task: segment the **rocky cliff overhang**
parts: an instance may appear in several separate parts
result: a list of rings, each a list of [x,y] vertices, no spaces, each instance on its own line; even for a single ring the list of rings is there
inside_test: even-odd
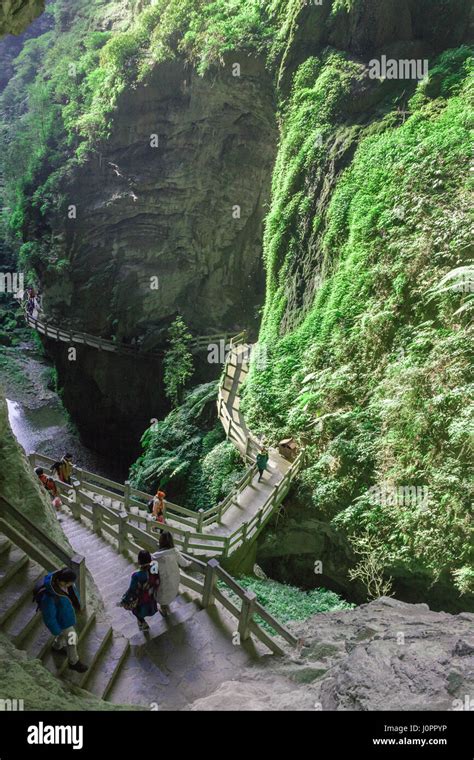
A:
[[[29,24],[44,11],[45,4],[44,0],[2,0],[0,7],[0,37],[9,34],[17,35],[22,33]]]

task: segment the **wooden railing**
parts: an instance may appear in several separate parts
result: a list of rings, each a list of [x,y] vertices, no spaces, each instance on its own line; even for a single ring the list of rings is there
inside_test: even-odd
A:
[[[180,582],[183,587],[190,589],[199,595],[202,606],[206,608],[218,602],[230,612],[238,621],[238,634],[243,641],[253,634],[277,655],[285,653],[281,645],[268,634],[255,619],[256,615],[260,616],[273,630],[279,636],[293,646],[297,646],[299,640],[257,601],[254,593],[245,589],[224,570],[216,559],[212,559],[205,563],[183,551],[185,557],[192,563],[189,569],[180,572]],[[141,549],[147,549],[151,552],[159,551],[159,539],[131,522],[128,513],[108,508],[91,498],[81,488],[73,489],[60,481],[56,481],[65,502],[76,520],[86,519],[98,536],[105,536],[111,540],[118,552],[136,556]],[[222,582],[224,588],[217,588],[218,579]],[[200,575],[199,579],[189,573]]]
[[[219,545],[225,542],[224,537],[213,537],[203,533],[203,529],[219,522],[227,511],[235,502],[239,494],[248,484],[256,473],[256,468],[253,464],[244,473],[231,492],[218,504],[206,510],[201,509],[197,512],[188,509],[169,501],[165,502],[164,518],[167,526],[176,536],[178,541],[184,545],[187,540],[186,551],[195,547],[195,543],[186,534],[192,532],[201,539],[215,540]],[[78,467],[73,467],[73,485],[67,487],[66,493],[81,488],[98,496],[118,501],[126,512],[130,512],[132,507],[144,511],[144,514],[131,514],[129,518],[145,526],[149,530],[157,525],[153,517],[147,513],[147,505],[153,496],[130,485],[129,480],[122,484]],[[29,455],[29,460],[32,467],[43,467],[49,470],[54,462],[52,458],[35,452]],[[55,481],[59,489],[64,492],[64,483],[56,479]]]
[[[148,358],[152,356],[162,357],[165,349],[148,351],[138,346],[129,345],[79,331],[67,329],[51,324],[44,318],[35,317],[25,312],[25,319],[28,325],[46,337],[60,342],[75,343],[92,347],[98,350],[129,355],[131,356]],[[193,337],[189,344],[189,350],[193,353],[198,353],[208,348],[208,346],[223,340],[225,345],[231,338],[229,333],[218,333]]]
[[[216,535],[203,530],[219,520],[238,498],[238,493],[246,487],[256,472],[255,465],[248,469],[238,484],[236,490],[216,507],[196,513],[168,502],[166,505],[165,516],[166,529],[170,531],[178,548],[187,553],[204,556],[220,557],[225,560],[244,543],[255,540],[287,493],[294,478],[301,468],[303,452],[301,452],[278,485],[274,487],[261,509],[248,522],[243,522],[230,535]],[[58,480],[54,480],[60,492],[78,503],[94,504],[97,511],[107,508],[93,498],[94,495],[120,501],[120,510],[126,514],[129,524],[136,526],[150,534],[158,524],[147,512],[130,513],[130,508],[134,506],[143,510],[152,496],[132,487],[127,483],[123,485],[76,467],[74,473],[75,478],[74,485],[70,486]],[[32,467],[43,466],[50,467],[54,460],[41,454],[34,453],[28,456]],[[115,513],[119,510],[110,509]]]
[[[230,373],[243,370],[234,359],[239,341],[245,340],[245,332],[231,339],[231,349],[219,387],[217,404],[219,416],[229,439],[236,445],[249,466],[229,494],[218,504],[206,510],[193,511],[169,501],[165,502],[164,517],[167,529],[172,533],[176,544],[182,551],[199,556],[227,558],[244,544],[255,539],[272,516],[287,493],[293,480],[300,470],[303,461],[301,452],[277,485],[273,487],[267,499],[257,513],[247,521],[242,520],[238,527],[226,535],[215,534],[208,529],[222,522],[224,516],[238,501],[239,496],[251,482],[256,473],[255,458],[262,443],[246,429],[233,421],[227,401],[230,393],[229,384],[235,377]],[[75,485],[67,489],[68,497],[79,499],[98,497],[118,501],[120,509],[127,513],[129,523],[150,533],[158,524],[146,510],[146,505],[152,499],[152,495],[135,488],[127,481],[121,484],[78,467],[74,470]],[[54,460],[41,454],[34,453],[29,456],[32,467],[43,466],[50,468]],[[64,493],[64,484],[56,481],[59,489]]]
[[[65,565],[75,572],[77,579],[76,583],[78,588],[81,602],[81,606],[84,610],[87,604],[86,585],[86,571],[85,558],[81,555],[68,551],[52,539],[48,535],[8,501],[0,495],[0,531],[3,533],[22,549],[30,557],[47,570],[52,571],[59,569]],[[20,526],[26,532],[22,535],[6,518],[10,518]],[[52,561],[40,547],[42,545],[54,557]]]

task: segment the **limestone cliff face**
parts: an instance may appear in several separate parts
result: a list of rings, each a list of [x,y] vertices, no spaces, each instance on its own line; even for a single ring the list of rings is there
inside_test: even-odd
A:
[[[147,348],[162,342],[163,330],[178,311],[195,333],[255,325],[255,310],[263,298],[263,268],[261,258],[262,221],[269,192],[269,179],[274,158],[276,139],[272,83],[261,61],[239,56],[241,76],[232,76],[234,57],[227,60],[227,65],[202,77],[179,62],[159,64],[146,84],[127,90],[120,99],[110,137],[94,157],[64,182],[65,205],[51,221],[53,250],[68,261],[67,273],[44,280],[46,311],[95,334],[114,334],[121,340],[145,335]],[[65,212],[71,203],[76,206],[77,219],[69,219]],[[158,290],[150,287],[151,278],[158,278]]]
[[[146,84],[126,91],[120,98],[110,137],[99,152],[63,182],[64,205],[50,220],[50,252],[69,263],[60,275],[43,273],[44,306],[50,318],[84,331],[127,341],[139,337],[147,349],[163,347],[168,325],[179,312],[195,335],[256,327],[258,306],[264,301],[264,282],[261,252],[263,224],[277,139],[271,79],[259,59],[234,56],[224,66],[201,77],[179,62],[159,64]],[[57,365],[65,402],[87,443],[105,450],[111,443],[130,455],[138,452],[138,439],[152,417],[161,416],[168,407],[162,389],[160,362],[130,361],[80,348],[76,363],[68,362],[65,345],[56,345],[50,341],[47,346]],[[208,379],[217,367],[198,360],[198,379]],[[68,208],[74,205],[77,218],[69,219]],[[240,63],[240,76],[233,76],[235,62]]]
[[[7,34],[13,34],[17,35],[24,31],[25,27],[39,15],[44,9],[45,4],[44,0],[4,0],[0,7],[0,36]]]
[[[54,510],[48,497],[32,472],[24,452],[16,440],[10,428],[8,419],[7,408],[3,395],[3,390],[0,385],[0,494],[42,529],[46,531],[51,538],[67,547],[68,543],[58,523]]]

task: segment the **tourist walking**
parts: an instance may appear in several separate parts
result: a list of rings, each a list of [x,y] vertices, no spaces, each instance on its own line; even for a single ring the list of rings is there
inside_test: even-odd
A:
[[[50,496],[52,500],[52,504],[55,509],[59,512],[62,506],[62,504],[56,484],[52,477],[45,474],[43,469],[39,467],[35,468],[35,473],[46,490]]]
[[[43,469],[39,467],[35,468],[35,473],[44,487],[47,491],[53,500],[59,496],[57,487],[52,477],[45,474]]]
[[[60,461],[54,463],[51,468],[52,471],[57,473],[57,477],[63,482],[69,485],[72,485],[71,478],[74,466],[72,460],[72,456],[70,453],[66,453]]]
[[[260,482],[263,476],[263,474],[267,468],[269,457],[268,450],[263,446],[260,451],[257,455],[256,460],[256,464],[259,474],[258,482]]]
[[[69,669],[82,673],[87,671],[88,667],[80,661],[77,650],[76,613],[80,611],[80,603],[78,594],[75,587],[76,573],[67,567],[48,574],[35,586],[33,597],[42,615],[44,623],[55,637],[52,648],[57,653],[67,655]]]
[[[138,555],[138,561],[139,569],[132,574],[129,588],[118,605],[132,612],[137,620],[138,626],[140,631],[145,632],[149,630],[149,626],[144,617],[150,617],[157,613],[157,594],[160,584],[160,577],[156,563],[152,564],[152,559],[150,553],[145,550],[141,550]]]
[[[152,554],[152,559],[158,563],[158,569],[160,577],[160,583],[156,597],[160,607],[160,612],[166,617],[170,612],[170,605],[179,593],[180,573],[179,567],[185,568],[190,566],[192,562],[188,560],[174,547],[174,543],[172,535],[169,531],[163,531],[159,540],[159,551]]]
[[[163,524],[165,523],[164,512],[165,508],[165,504],[164,500],[167,494],[164,491],[158,490],[153,500],[152,512],[153,516],[158,523]],[[155,533],[157,529],[155,527],[154,531]],[[160,529],[160,534],[162,531]]]

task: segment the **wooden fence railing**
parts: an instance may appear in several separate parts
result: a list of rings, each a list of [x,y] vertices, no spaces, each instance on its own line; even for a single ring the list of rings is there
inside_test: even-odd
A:
[[[84,610],[87,604],[86,587],[86,564],[83,556],[73,552],[69,552],[52,539],[41,529],[8,501],[0,495],[0,530],[24,551],[30,557],[47,570],[52,571],[64,566],[68,567],[76,573],[78,589],[81,601],[81,606]],[[11,524],[10,520],[14,521],[25,531],[24,535]],[[41,545],[54,557],[53,561],[41,550]]]
[[[147,513],[147,504],[154,496],[131,486],[128,481],[122,484],[75,466],[73,472],[73,482],[78,485],[69,486],[69,490],[74,490],[78,486],[98,496],[121,502],[123,509],[129,513],[133,506],[144,514],[133,514],[130,518],[148,526],[149,530],[156,525],[156,521]],[[165,502],[164,518],[167,526],[178,535],[179,540],[181,525],[184,533],[191,531],[206,539],[207,534],[202,533],[203,529],[219,522],[238,497],[239,493],[247,486],[256,473],[256,468],[253,464],[244,473],[231,492],[218,504],[206,510],[201,509],[197,512],[188,509],[169,501]],[[43,467],[49,470],[55,461],[45,455],[34,452],[28,456],[32,467]],[[61,481],[55,480],[59,487],[64,485]]]
[[[273,630],[279,636],[293,646],[298,646],[298,639],[257,601],[254,593],[245,589],[224,570],[216,559],[212,559],[205,563],[195,557],[183,552],[192,563],[189,569],[180,572],[181,585],[199,594],[202,606],[207,607],[219,601],[238,621],[238,633],[243,641],[253,634],[276,654],[283,654],[284,650],[277,641],[263,629],[255,619],[256,615],[260,616]],[[98,503],[81,488],[72,489],[60,481],[56,481],[64,499],[76,520],[86,519],[98,536],[106,536],[120,553],[130,553],[136,557],[140,549],[147,549],[152,553],[159,549],[159,538],[130,522],[130,516],[125,512],[115,510]],[[218,588],[216,583],[220,580],[225,588]],[[199,579],[189,573],[200,575]]]
[[[303,452],[301,452],[278,485],[272,490],[262,508],[247,522],[243,522],[229,535],[219,535],[203,531],[219,519],[218,507],[222,515],[234,503],[239,491],[246,487],[255,473],[255,466],[248,469],[238,484],[238,489],[216,508],[196,513],[168,502],[165,512],[165,527],[172,533],[176,546],[185,552],[203,556],[220,557],[225,560],[244,543],[255,540],[285,496],[301,467]],[[133,488],[128,484],[123,485],[76,467],[73,474],[77,479],[72,487],[55,479],[56,484],[61,493],[67,495],[68,499],[79,502],[93,502],[98,510],[108,508],[98,501],[94,501],[93,496],[105,497],[120,502],[120,508],[126,514],[129,524],[139,527],[149,534],[158,527],[156,521],[144,509],[147,501],[151,499],[150,495]],[[43,466],[50,467],[54,460],[41,454],[33,453],[28,456],[32,467]],[[132,506],[137,506],[142,512],[129,513]],[[204,522],[203,514],[207,516]]]
[[[206,510],[193,511],[169,501],[165,502],[164,520],[167,528],[173,535],[176,544],[182,551],[200,556],[227,558],[244,544],[255,540],[258,535],[279,506],[301,468],[303,453],[301,452],[278,484],[274,486],[267,499],[257,513],[247,521],[243,521],[232,531],[225,535],[214,534],[207,529],[219,524],[229,509],[238,502],[239,496],[251,482],[256,473],[255,458],[262,443],[243,427],[233,421],[228,402],[230,390],[228,381],[234,382],[234,373],[242,371],[235,354],[239,341],[245,339],[245,332],[231,339],[231,349],[219,387],[217,404],[220,419],[229,438],[237,447],[249,465],[230,493],[218,504]],[[158,523],[147,513],[146,505],[152,499],[152,495],[135,488],[127,481],[123,484],[77,467],[74,470],[75,485],[68,490],[69,498],[83,498],[82,493],[90,498],[95,496],[119,502],[119,508],[128,514],[129,523],[151,533]],[[34,453],[29,456],[32,467],[43,466],[50,468],[54,460],[41,454]],[[57,481],[59,487],[63,490],[63,484]]]
[[[35,317],[25,312],[25,319],[28,325],[46,337],[60,342],[75,343],[92,347],[98,350],[129,355],[136,357],[148,358],[154,356],[162,358],[164,351],[152,350],[148,351],[137,346],[128,345],[82,332],[63,328],[49,323],[46,319]],[[227,344],[231,337],[229,333],[217,333],[208,335],[193,337],[189,344],[190,353],[198,353],[221,341]]]

